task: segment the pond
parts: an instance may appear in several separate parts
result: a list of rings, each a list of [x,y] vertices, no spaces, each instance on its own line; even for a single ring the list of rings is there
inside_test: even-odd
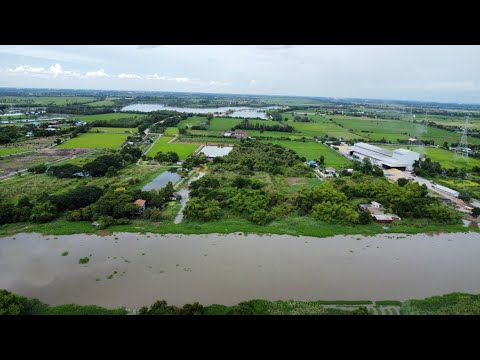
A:
[[[178,107],[168,106],[161,104],[132,104],[122,108],[120,111],[128,111],[149,112],[161,110],[168,110],[182,112],[201,114],[213,113],[217,112],[219,113],[223,113],[229,110],[235,110],[227,116],[233,117],[252,118],[256,118],[267,119],[265,111],[269,109],[275,109],[281,107],[274,106],[261,108],[243,107],[229,107],[207,108]]]
[[[205,305],[214,303],[234,304],[247,299],[348,300],[368,299],[372,300],[422,298],[456,291],[474,293],[480,293],[480,260],[480,234],[471,232],[433,235],[386,234],[366,237],[355,235],[321,238],[281,235],[242,235],[238,234],[174,235],[119,233],[109,236],[87,235],[44,236],[38,233],[22,234],[0,238],[0,289],[6,289],[25,296],[36,297],[49,304],[94,304],[110,307],[124,306],[135,308],[163,299],[172,304],[180,305],[197,301]],[[78,260],[88,256],[91,260],[83,266]]]
[[[142,190],[145,191],[153,190],[157,190],[163,187],[170,181],[174,184],[179,180],[180,180],[181,176],[175,172],[165,171],[143,187]]]

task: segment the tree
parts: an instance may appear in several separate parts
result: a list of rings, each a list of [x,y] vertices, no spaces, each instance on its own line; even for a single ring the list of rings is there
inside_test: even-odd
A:
[[[57,214],[57,210],[55,206],[50,202],[42,202],[35,204],[32,209],[30,219],[35,222],[43,223],[48,222],[56,218]]]
[[[372,222],[372,218],[370,213],[366,211],[365,212],[361,212],[358,219],[360,224],[364,225],[368,224]]]
[[[106,177],[113,177],[118,175],[118,171],[112,166],[110,166],[105,174]]]
[[[318,164],[319,166],[323,166],[325,161],[325,159],[323,155],[321,155],[319,159]]]
[[[397,180],[397,184],[402,187],[406,185],[409,181],[407,178],[400,178]]]
[[[480,215],[480,208],[478,207],[474,207],[472,210],[472,216],[477,217]]]

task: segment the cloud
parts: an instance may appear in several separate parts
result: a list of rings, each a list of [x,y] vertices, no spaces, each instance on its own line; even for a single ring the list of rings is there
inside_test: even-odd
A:
[[[137,45],[137,49],[148,49],[162,47],[166,45]]]
[[[256,86],[257,83],[256,80],[250,80],[249,86]]]
[[[429,82],[426,87],[429,90],[458,90],[462,91],[477,90],[477,86],[476,86],[474,81],[466,80],[468,81],[445,81]]]
[[[123,79],[141,79],[142,77],[138,75],[134,74],[128,74],[122,73],[118,75],[118,78]]]
[[[13,69],[8,69],[7,72],[12,73],[27,75],[38,76],[52,76],[56,78],[60,76],[77,77],[77,78],[81,76],[80,74],[76,72],[63,70],[62,66],[58,63],[51,66],[47,69],[43,67],[35,67],[28,65],[20,65]]]
[[[147,75],[147,79],[152,80],[165,80],[167,79],[166,76],[159,76],[156,72],[155,74],[148,76]]]
[[[87,77],[97,78],[98,77],[110,77],[110,75],[105,72],[104,69],[101,69],[96,71],[90,72],[86,72],[85,75]]]
[[[191,80],[190,78],[186,77],[171,77],[167,78],[167,80],[174,81],[181,83],[183,83],[190,82]]]

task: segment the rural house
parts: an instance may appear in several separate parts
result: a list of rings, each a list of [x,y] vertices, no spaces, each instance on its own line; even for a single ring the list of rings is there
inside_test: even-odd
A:
[[[138,208],[137,214],[143,214],[143,213],[145,210],[145,206],[146,200],[140,199],[136,199],[134,203]]]

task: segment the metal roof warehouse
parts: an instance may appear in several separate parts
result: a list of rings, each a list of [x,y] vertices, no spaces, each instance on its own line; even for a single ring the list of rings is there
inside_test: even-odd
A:
[[[403,170],[411,170],[413,167],[413,163],[420,158],[420,154],[406,149],[387,150],[382,148],[365,143],[357,143],[353,146],[348,147],[349,154],[355,159],[362,160],[366,157],[370,159],[373,164],[386,168],[397,168]]]

